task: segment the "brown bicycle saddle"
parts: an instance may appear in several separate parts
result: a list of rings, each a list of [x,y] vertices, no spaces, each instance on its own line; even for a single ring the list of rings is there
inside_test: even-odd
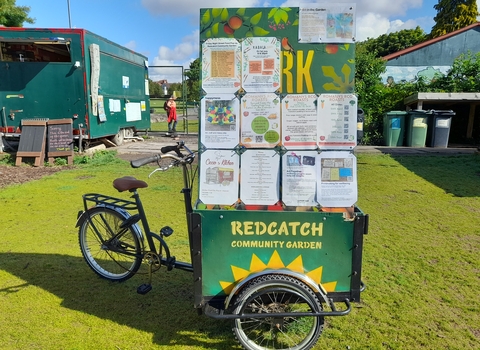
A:
[[[115,179],[113,182],[113,187],[119,191],[119,192],[128,191],[140,188],[144,188],[149,187],[147,183],[141,180],[137,180],[137,179],[131,176],[123,176],[125,177]]]

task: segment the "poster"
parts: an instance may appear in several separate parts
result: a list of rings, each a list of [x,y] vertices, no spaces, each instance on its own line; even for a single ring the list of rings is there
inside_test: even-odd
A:
[[[355,10],[356,6],[355,3],[341,3],[333,4],[327,3],[313,4],[301,4],[299,10],[299,42],[304,43],[351,43],[355,41]]]
[[[199,191],[199,198],[204,204],[227,205],[231,205],[238,200],[239,163],[239,156],[234,152],[230,150],[208,150],[201,154],[199,162],[200,166]]]
[[[280,88],[280,49],[281,51],[280,41],[274,37],[249,37],[242,41],[243,62],[242,75],[243,80],[242,87],[247,92],[274,92]]]
[[[283,146],[288,149],[315,149],[317,146],[317,95],[313,94],[292,94],[285,96],[282,100],[282,137]]]
[[[239,105],[239,100],[232,94],[221,94],[217,95],[208,95],[201,99],[201,143],[207,148],[234,148],[239,142],[239,129],[238,125]]]
[[[358,198],[357,183],[356,157],[352,153],[344,151],[327,151],[319,153],[317,165],[318,171],[320,176],[317,185],[317,200],[321,206],[328,207],[349,207],[355,204]]]
[[[241,155],[241,170],[240,199],[247,205],[272,205],[279,201],[279,179],[280,157],[274,150],[248,150]]]
[[[318,99],[318,122],[317,126],[318,140],[318,146],[322,149],[353,149],[357,144],[357,97],[352,94],[321,94]]]
[[[235,38],[213,38],[205,41],[202,46],[202,88],[207,93],[234,93],[241,87],[241,45]]]
[[[262,147],[271,148],[275,147],[280,141],[281,124],[280,117],[280,99],[275,93],[254,93],[244,95],[241,100],[241,142],[244,146],[258,148]]]
[[[290,151],[283,155],[282,160],[282,200],[286,206],[316,206],[317,204],[315,197],[316,193],[317,171],[316,165],[318,153],[315,151]]]

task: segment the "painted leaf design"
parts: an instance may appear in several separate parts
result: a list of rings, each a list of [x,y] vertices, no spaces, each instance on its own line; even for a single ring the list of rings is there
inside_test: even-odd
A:
[[[220,8],[213,8],[212,10],[212,14],[214,18],[215,18],[221,15],[222,11],[222,9]]]
[[[222,11],[221,18],[222,21],[227,21],[229,16],[228,11],[225,7]]]
[[[351,67],[346,64],[344,64],[341,70],[344,75],[345,79],[345,81],[348,81],[351,73]]]
[[[277,10],[277,8],[273,8],[269,11],[268,15],[268,19],[272,18],[276,12]]]
[[[204,13],[202,17],[202,24],[207,24],[210,20],[210,11],[208,8]]]
[[[278,10],[275,14],[274,19],[276,24],[278,24],[283,21],[285,23],[289,22],[288,21],[288,16],[287,12],[286,12],[282,9],[283,10]]]
[[[258,13],[252,17],[250,21],[252,23],[250,24],[256,25],[258,24],[262,16],[262,12],[260,12]]]
[[[237,15],[241,16],[241,17],[245,15],[245,8],[239,8],[236,13]]]
[[[258,26],[256,26],[253,28],[253,32],[255,36],[265,36],[269,34],[269,31],[266,30]]]
[[[215,37],[218,36],[219,28],[219,24],[218,22],[214,24],[211,29],[212,33]]]

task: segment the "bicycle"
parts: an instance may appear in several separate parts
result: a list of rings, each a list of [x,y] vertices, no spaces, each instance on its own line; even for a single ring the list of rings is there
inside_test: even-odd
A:
[[[84,210],[79,212],[76,226],[79,227],[79,243],[82,254],[90,268],[99,276],[108,280],[121,282],[129,279],[137,273],[143,261],[147,263],[149,271],[149,283],[142,284],[136,291],[140,294],[145,294],[151,290],[151,277],[153,272],[159,269],[163,264],[169,270],[176,268],[192,272],[192,264],[177,261],[171,254],[165,238],[173,234],[173,229],[168,226],[163,227],[158,234],[151,231],[138,189],[148,187],[147,183],[130,176],[114,179],[112,186],[120,192],[131,191],[133,200],[127,200],[96,193],[88,193],[83,195],[83,202]],[[153,162],[157,162],[158,167],[150,173],[149,178],[157,171],[165,171],[174,166],[182,166],[184,183],[183,193],[186,213],[192,213],[191,193],[196,169],[192,164],[195,158],[195,153],[186,146],[183,141],[179,141],[176,145],[163,147],[160,154],[132,161],[130,166],[137,168]],[[172,160],[165,166],[161,166],[161,160]],[[133,216],[129,211],[137,211]],[[139,227],[138,223],[142,225],[143,231]],[[185,156],[181,151],[186,150]]]
[[[359,301],[360,292],[364,289],[360,279],[362,236],[368,232],[368,216],[356,208],[355,220],[345,220],[341,213],[282,213],[282,219],[294,222],[293,217],[301,216],[303,221],[310,220],[322,223],[322,227],[332,225],[335,230],[325,228],[325,235],[351,237],[352,246],[347,244],[330,248],[332,252],[341,254],[345,261],[345,266],[351,266],[349,290],[328,293],[323,286],[297,267],[292,268],[279,264],[250,271],[221,293],[213,293],[207,289],[214,285],[206,282],[222,258],[221,241],[232,228],[232,222],[249,219],[251,213],[245,210],[207,210],[192,206],[192,189],[198,167],[192,165],[196,155],[181,140],[177,145],[163,147],[160,154],[132,161],[130,166],[137,168],[156,161],[158,167],[151,172],[149,178],[157,171],[165,171],[174,166],[181,166],[183,171],[183,191],[191,259],[191,263],[175,261],[165,240],[174,230],[168,226],[163,227],[158,234],[151,231],[138,191],[149,186],[146,182],[128,176],[115,179],[112,185],[120,192],[131,191],[133,200],[127,200],[96,193],[83,194],[83,210],[78,213],[79,243],[82,254],[90,268],[100,277],[113,281],[124,281],[135,275],[144,261],[148,266],[149,281],[139,286],[137,292],[144,295],[151,290],[152,273],[165,265],[168,271],[177,268],[193,273],[194,307],[200,313],[215,319],[232,320],[232,329],[236,339],[246,350],[276,349],[307,350],[313,347],[322,333],[326,316],[345,316],[352,310],[350,301]],[[265,211],[261,213],[261,220],[275,222],[278,213]],[[342,303],[345,307],[338,309],[334,303]],[[259,267],[260,259],[252,257]],[[170,162],[165,166],[161,164],[165,160]],[[344,274],[337,274],[341,279]]]

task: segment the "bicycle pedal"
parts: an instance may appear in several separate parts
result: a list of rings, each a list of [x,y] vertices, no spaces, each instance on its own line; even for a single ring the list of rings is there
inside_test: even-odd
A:
[[[137,289],[137,293],[143,295],[144,295],[150,291],[152,290],[152,288],[151,284],[141,284]]]
[[[165,237],[169,237],[174,232],[172,228],[168,226],[163,227],[160,231],[160,234]]]

